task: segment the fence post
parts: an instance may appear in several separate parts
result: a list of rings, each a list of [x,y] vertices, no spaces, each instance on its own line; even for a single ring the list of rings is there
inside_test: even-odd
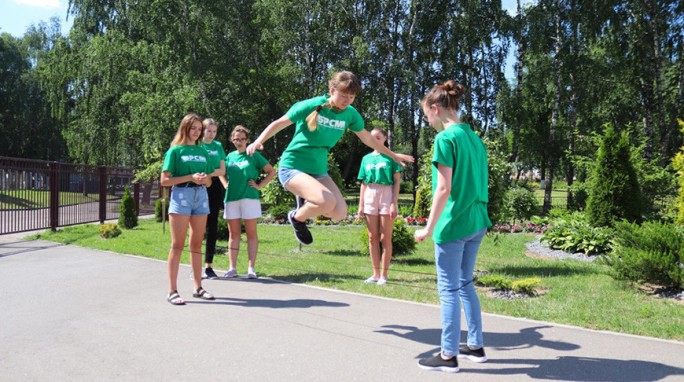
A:
[[[99,180],[99,216],[100,224],[104,224],[106,219],[107,195],[106,191],[107,185],[107,168],[104,166],[98,166]]]
[[[133,187],[134,189],[134,197],[136,213],[136,216],[139,216],[139,212],[140,210],[139,206],[140,202],[140,182],[136,182]]]
[[[59,224],[59,186],[60,164],[57,162],[50,162],[49,165],[49,170],[50,178],[49,182],[50,196],[49,209],[50,223],[50,227],[52,231],[56,231]]]

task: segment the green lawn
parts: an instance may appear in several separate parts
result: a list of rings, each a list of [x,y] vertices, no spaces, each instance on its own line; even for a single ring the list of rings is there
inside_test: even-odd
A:
[[[0,210],[23,208],[44,208],[49,207],[50,195],[50,191],[24,190],[9,190],[7,191],[0,191]],[[99,194],[93,193],[86,196],[79,192],[60,192],[59,196],[61,204],[79,204],[99,201]],[[108,195],[107,198],[112,199],[117,198],[116,196]]]
[[[684,341],[684,306],[674,301],[654,298],[625,283],[614,280],[605,266],[573,260],[537,259],[525,256],[525,243],[533,240],[533,236],[519,234],[485,238],[476,269],[504,276],[513,280],[535,276],[541,278],[545,292],[538,297],[514,300],[504,300],[488,297],[485,290],[480,291],[482,306],[485,312],[599,329]],[[259,233],[261,238],[256,271],[263,277],[362,293],[434,304],[438,303],[435,282],[432,242],[419,243],[416,254],[396,258],[391,266],[389,283],[383,287],[362,283],[371,273],[370,261],[359,254],[361,226],[312,226],[315,244],[300,251],[289,226],[259,225]],[[99,237],[97,225],[77,226],[34,236],[37,238],[112,251],[162,259],[166,258],[170,240],[168,226],[164,235],[161,224],[144,218],[134,230],[124,230],[120,237],[106,240]],[[243,274],[246,270],[246,243],[242,242],[238,271]],[[215,259],[215,267],[220,274],[226,270],[228,262],[227,256],[221,255]],[[189,262],[185,251],[182,261]],[[161,268],[158,277],[166,277]],[[218,242],[225,248],[227,242]]]

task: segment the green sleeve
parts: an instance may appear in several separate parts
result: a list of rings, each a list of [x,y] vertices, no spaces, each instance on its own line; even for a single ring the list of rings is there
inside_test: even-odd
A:
[[[162,172],[167,171],[171,173],[173,175],[175,171],[175,167],[174,166],[176,162],[175,153],[176,151],[172,147],[166,152],[163,164],[162,171]]]
[[[286,112],[287,117],[294,123],[304,120],[309,115],[314,111],[316,107],[322,104],[327,100],[325,96],[321,96],[297,102]]]
[[[445,139],[439,135],[435,138],[434,151],[432,161],[436,168],[437,164],[441,164],[445,166],[453,169],[455,165],[454,161],[456,150],[451,141]]]

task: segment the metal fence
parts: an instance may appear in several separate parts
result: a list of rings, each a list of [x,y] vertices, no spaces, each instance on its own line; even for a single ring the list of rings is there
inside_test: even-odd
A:
[[[121,201],[125,187],[129,186],[136,205],[136,211],[140,212],[139,203],[140,189],[138,183],[133,184],[134,173],[132,169],[98,166],[93,166],[16,158],[0,157],[0,234],[4,234],[59,227],[85,223],[98,222],[118,218]]]

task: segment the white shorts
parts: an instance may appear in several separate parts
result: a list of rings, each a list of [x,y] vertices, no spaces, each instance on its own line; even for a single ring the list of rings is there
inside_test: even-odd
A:
[[[236,201],[225,202],[223,218],[227,220],[236,219],[256,219],[262,217],[262,213],[260,201],[257,199],[252,199],[247,198]]]
[[[393,185],[371,184],[367,184],[364,196],[364,213],[370,215],[390,215],[390,206],[393,200]]]

